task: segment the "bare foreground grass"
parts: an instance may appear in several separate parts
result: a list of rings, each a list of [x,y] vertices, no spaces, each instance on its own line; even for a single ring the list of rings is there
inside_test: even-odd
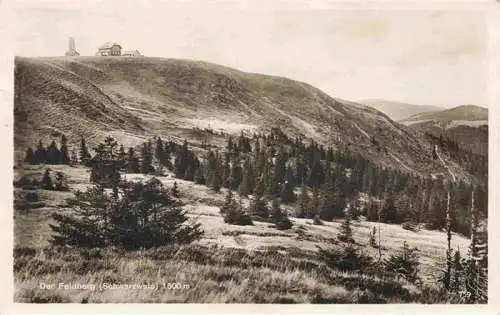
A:
[[[295,227],[287,231],[280,231],[263,222],[254,222],[254,226],[235,226],[224,223],[218,208],[223,202],[224,193],[216,194],[207,187],[165,176],[158,178],[169,188],[177,180],[187,212],[202,225],[206,235],[199,242],[183,247],[167,247],[129,252],[114,248],[86,250],[74,248],[55,248],[47,246],[51,231],[49,225],[51,211],[65,211],[64,200],[72,193],[42,191],[41,195],[48,202],[45,208],[14,212],[15,232],[14,267],[15,289],[14,302],[43,303],[67,302],[76,303],[157,303],[177,302],[200,303],[454,303],[461,302],[442,293],[435,284],[436,278],[445,263],[446,235],[437,231],[410,232],[397,225],[381,224],[382,259],[397,252],[405,239],[410,247],[419,247],[422,287],[406,281],[361,274],[357,272],[343,272],[327,267],[317,256],[317,245],[326,248],[342,246],[335,240],[341,222],[326,222],[321,226],[312,225],[310,220],[292,218]],[[361,221],[353,223],[354,237],[362,251],[378,259],[378,250],[368,246],[369,232],[376,223]],[[59,288],[59,283],[100,285],[106,283],[136,285],[147,284],[158,286],[154,289],[106,289],[84,290]],[[63,171],[68,177],[72,189],[82,189],[89,183],[87,170],[79,167],[49,166],[53,169]],[[452,246],[465,252],[469,240],[460,236],[454,236]],[[25,172],[41,172],[46,167],[30,166]],[[138,174],[126,174],[127,179],[139,179],[145,176]],[[54,284],[54,289],[42,289],[40,284]],[[173,288],[167,284],[176,284]]]

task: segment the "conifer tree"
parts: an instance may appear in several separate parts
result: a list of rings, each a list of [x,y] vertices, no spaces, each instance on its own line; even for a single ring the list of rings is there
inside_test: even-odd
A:
[[[141,155],[140,172],[144,174],[148,174],[153,173],[154,169],[152,165],[152,154],[151,149],[150,142],[145,142],[147,143],[144,143],[141,149]],[[177,171],[176,173],[176,177],[180,177],[178,176],[177,175]]]
[[[95,149],[96,153],[95,157],[91,161],[91,177],[90,179],[92,183],[101,185],[106,188],[107,187],[112,188],[114,197],[117,198],[118,194],[118,185],[121,179],[117,157],[116,148],[118,144],[113,137],[108,136],[104,140],[104,142],[99,144],[97,148]]]
[[[188,243],[200,238],[204,234],[198,223],[186,224],[189,218],[181,207],[179,202],[171,197],[160,181],[154,178],[144,183],[140,182],[124,182],[120,183],[121,197],[119,201],[106,194],[102,186],[98,185],[90,188],[83,192],[76,192],[74,198],[68,201],[73,208],[73,212],[61,214],[54,212],[53,217],[57,224],[49,224],[55,233],[50,243],[58,245],[69,245],[89,248],[111,246],[118,246],[127,249],[149,248],[171,244],[179,244]]]
[[[231,166],[230,175],[230,179],[229,186],[230,184],[230,189],[234,190],[238,189],[239,185],[241,184],[243,175],[243,171],[240,165],[239,159],[235,159],[237,160],[234,160]]]
[[[318,188],[314,186],[312,193],[312,197],[309,205],[308,210],[306,213],[306,218],[312,219],[316,214],[319,214],[320,204],[320,193]]]
[[[187,166],[183,177],[184,179],[190,181],[194,181],[195,174],[197,169],[199,165],[199,162],[197,158],[193,156],[192,155],[190,152],[187,156],[186,163],[187,161]]]
[[[212,190],[216,192],[220,192],[221,187],[222,183],[222,179],[220,175],[220,173],[218,169],[214,170],[213,172],[211,186]]]
[[[117,156],[117,160],[118,166],[120,170],[125,169],[127,161],[127,156],[124,148],[122,144],[120,144],[119,150]]]
[[[239,152],[243,153],[247,153],[251,152],[251,148],[250,139],[245,136],[243,132],[242,130],[238,139],[238,148]]]
[[[34,164],[42,164],[47,163],[47,154],[46,150],[43,146],[42,141],[40,140],[34,154]]]
[[[238,189],[241,196],[246,196],[254,192],[255,184],[255,178],[252,163],[250,157],[246,157],[243,168],[243,174],[241,183]]]
[[[134,149],[131,147],[130,147],[127,154],[126,169],[128,173],[139,173],[140,171],[139,165],[139,161],[137,157],[135,155]]]
[[[57,146],[56,142],[53,140],[52,140],[46,152],[47,152],[47,156],[46,161],[47,159],[47,164],[59,164],[61,159],[61,153]]]
[[[220,209],[221,214],[225,214],[236,208],[236,201],[234,200],[234,196],[232,190],[228,190],[227,194],[226,195],[225,200],[223,205]]]
[[[388,194],[388,195],[383,204],[380,215],[381,217],[381,222],[390,223],[401,223],[400,220],[401,222],[398,212],[396,208],[394,199],[392,195]]]
[[[405,240],[402,249],[397,255],[392,255],[387,259],[385,260],[384,264],[386,271],[396,274],[403,277],[408,281],[414,283],[419,279],[418,275],[419,269],[419,257],[417,253],[417,248],[410,248]]]
[[[220,210],[224,217],[224,222],[231,224],[240,225],[253,225],[251,218],[248,214],[244,212],[241,202],[239,203],[234,200],[232,191],[229,189],[227,194],[223,205]]]
[[[301,188],[300,194],[299,194],[297,202],[297,210],[296,217],[300,218],[304,218],[308,216],[310,204],[311,204],[311,201],[308,194],[306,186],[303,185]]]
[[[337,238],[343,242],[350,243],[354,243],[353,234],[351,225],[351,221],[350,206],[348,205],[345,210],[345,213],[344,220],[340,228],[340,232]]]
[[[178,188],[178,185],[176,181],[174,181],[174,182],[171,193],[174,198],[180,198],[180,192]]]
[[[280,192],[281,202],[287,204],[292,203],[296,201],[296,196],[293,189],[293,186],[286,180],[283,184]]]
[[[463,272],[462,259],[460,254],[460,250],[458,249],[454,252],[453,259],[453,266],[452,268],[453,272],[453,276],[451,286],[451,290],[456,293],[462,292]]]
[[[90,160],[91,160],[91,156],[86,145],[85,139],[82,136],[80,143],[80,150],[79,154],[80,158],[80,162],[82,165],[89,166]]]
[[[205,185],[206,184],[205,173],[205,169],[204,165],[200,163],[196,170],[194,177],[195,184],[196,183],[201,185]]]
[[[46,169],[42,179],[41,181],[41,185],[42,189],[51,190],[55,189],[54,188],[54,187],[50,173],[49,169]]]
[[[69,191],[69,188],[64,175],[62,172],[56,172],[54,187],[55,190],[60,191]]]
[[[25,156],[24,163],[31,164],[35,164],[35,156],[34,152],[31,148],[27,148]]]
[[[261,196],[255,196],[251,202],[249,208],[249,212],[254,216],[255,216],[266,219],[269,217],[269,210],[267,206],[267,204],[265,200],[263,200]]]
[[[165,160],[164,147],[162,139],[159,136],[156,140],[155,149],[155,157],[159,162],[161,164],[165,166],[166,166]]]
[[[231,174],[230,157],[229,153],[226,152],[224,155],[224,159],[220,169],[219,172],[221,176],[221,183],[222,187],[226,188],[230,188],[231,186]]]
[[[60,156],[60,160],[59,163],[62,164],[69,165],[71,161],[67,145],[67,140],[66,136],[62,135],[61,140]]]
[[[320,160],[316,160],[312,165],[308,180],[308,184],[312,187],[319,187],[324,184],[325,180],[325,172],[323,168],[323,166]]]
[[[286,213],[281,207],[280,202],[278,198],[274,198],[272,202],[272,208],[271,210],[272,214],[272,218],[275,224],[276,228],[280,230],[284,230],[288,229],[292,227],[292,223],[288,217]]]
[[[71,164],[73,165],[78,164],[78,157],[76,152],[74,148],[71,151]]]
[[[370,234],[369,243],[371,247],[375,248],[377,247],[376,236],[376,228],[374,225],[372,232]]]

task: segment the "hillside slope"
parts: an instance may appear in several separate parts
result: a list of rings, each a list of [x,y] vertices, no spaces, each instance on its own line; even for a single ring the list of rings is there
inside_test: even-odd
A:
[[[432,147],[420,131],[396,123],[379,111],[357,103],[334,99],[310,85],[285,78],[253,74],[205,62],[159,58],[95,57],[56,57],[52,58],[16,58],[15,73],[15,136],[16,158],[20,159],[27,146],[34,146],[39,139],[48,135],[64,134],[75,144],[81,136],[86,137],[91,145],[102,139],[105,134],[110,133],[126,146],[137,144],[153,136],[191,138],[194,128],[209,128],[237,134],[242,130],[253,131],[259,130],[266,131],[277,124],[289,134],[304,135],[324,144],[356,152],[384,167],[427,174],[432,173],[446,173],[441,164],[432,157]],[[471,178],[470,174],[456,163],[451,163],[451,167],[459,178]]]
[[[360,100],[359,102],[365,104],[378,110],[384,113],[389,116],[392,120],[398,121],[417,114],[430,112],[443,110],[443,108],[438,106],[428,105],[418,105],[392,101],[373,99],[368,99],[364,100]]]

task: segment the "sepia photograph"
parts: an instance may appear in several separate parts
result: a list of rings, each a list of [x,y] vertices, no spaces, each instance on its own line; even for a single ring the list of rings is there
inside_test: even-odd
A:
[[[302,2],[158,1],[156,5],[51,6],[19,5],[13,9],[13,166],[13,216],[13,303],[224,303],[277,304],[488,304],[488,184],[489,114],[490,16],[485,7],[454,9],[435,7],[320,5],[321,1]]]

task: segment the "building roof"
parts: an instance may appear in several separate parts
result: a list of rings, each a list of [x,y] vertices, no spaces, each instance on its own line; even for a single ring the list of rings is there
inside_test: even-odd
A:
[[[109,49],[114,46],[115,46],[115,45],[120,47],[121,49],[121,45],[117,44],[119,43],[113,42],[107,42],[105,43],[98,48],[101,49]]]

